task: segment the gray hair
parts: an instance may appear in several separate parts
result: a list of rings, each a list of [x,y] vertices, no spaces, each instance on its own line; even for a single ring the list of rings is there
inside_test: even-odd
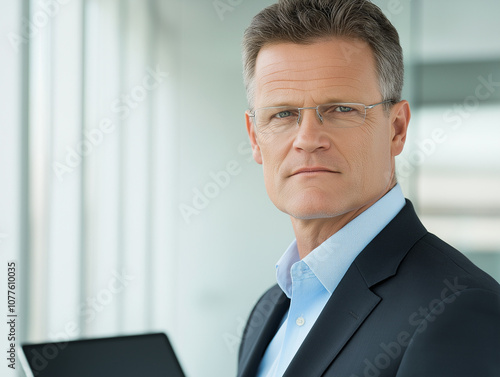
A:
[[[251,23],[244,33],[243,42],[243,55],[244,79],[249,107],[253,109],[255,90],[254,76],[257,56],[261,48],[271,43],[289,42],[301,44],[309,44],[321,39],[332,37],[341,37],[358,39],[368,43],[374,54],[379,81],[380,90],[383,100],[400,101],[404,76],[403,55],[398,33],[379,7],[367,0],[279,0],[278,2],[264,9],[254,17]]]

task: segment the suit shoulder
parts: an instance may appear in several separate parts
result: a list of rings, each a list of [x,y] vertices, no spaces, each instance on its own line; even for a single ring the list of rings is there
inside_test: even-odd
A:
[[[417,256],[427,274],[438,274],[442,276],[457,277],[464,281],[468,282],[470,288],[475,288],[488,290],[500,295],[500,285],[494,278],[478,267],[461,252],[432,233],[428,233],[418,241],[408,256],[410,258]]]

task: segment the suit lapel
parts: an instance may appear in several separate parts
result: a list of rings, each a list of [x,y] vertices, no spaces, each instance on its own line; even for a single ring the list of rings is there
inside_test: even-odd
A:
[[[257,331],[256,338],[251,349],[247,354],[246,359],[241,362],[243,366],[239,375],[239,377],[255,377],[262,358],[267,347],[278,330],[280,324],[285,314],[289,307],[290,301],[277,285],[275,289],[279,290],[276,300],[266,300],[267,302],[260,302],[255,310],[262,314],[265,313],[269,313],[263,320],[263,324],[259,328],[255,327],[253,331]],[[258,315],[256,313],[252,318]]]
[[[370,290],[372,286],[395,275],[400,263],[414,244],[427,233],[415,213],[411,202],[407,200],[406,205],[394,219],[382,230],[358,256],[348,270],[336,289],[285,372],[284,377],[320,377],[334,360],[345,345],[382,299]]]
[[[352,264],[348,271],[335,291],[293,359],[283,377],[301,376],[314,377],[320,377],[355,332],[377,305],[381,299],[368,289],[357,267]]]

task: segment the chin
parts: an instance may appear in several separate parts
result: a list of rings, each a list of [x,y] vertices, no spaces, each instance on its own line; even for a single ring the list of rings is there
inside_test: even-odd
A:
[[[300,212],[286,212],[287,214],[296,219],[303,220],[323,219],[328,218],[330,218],[336,216],[332,214],[327,212],[310,212],[302,211],[304,212],[298,211]]]
[[[290,202],[278,209],[295,218],[305,220],[310,219],[329,218],[337,216],[347,212],[348,211],[342,203],[339,203],[339,198],[331,197],[297,198],[295,202]]]

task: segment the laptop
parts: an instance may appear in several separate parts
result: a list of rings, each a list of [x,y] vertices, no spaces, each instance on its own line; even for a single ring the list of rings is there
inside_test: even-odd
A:
[[[158,377],[186,377],[167,337],[164,333],[149,334],[78,340],[65,342],[53,342],[22,345],[21,360],[27,377],[135,377],[139,376]]]

